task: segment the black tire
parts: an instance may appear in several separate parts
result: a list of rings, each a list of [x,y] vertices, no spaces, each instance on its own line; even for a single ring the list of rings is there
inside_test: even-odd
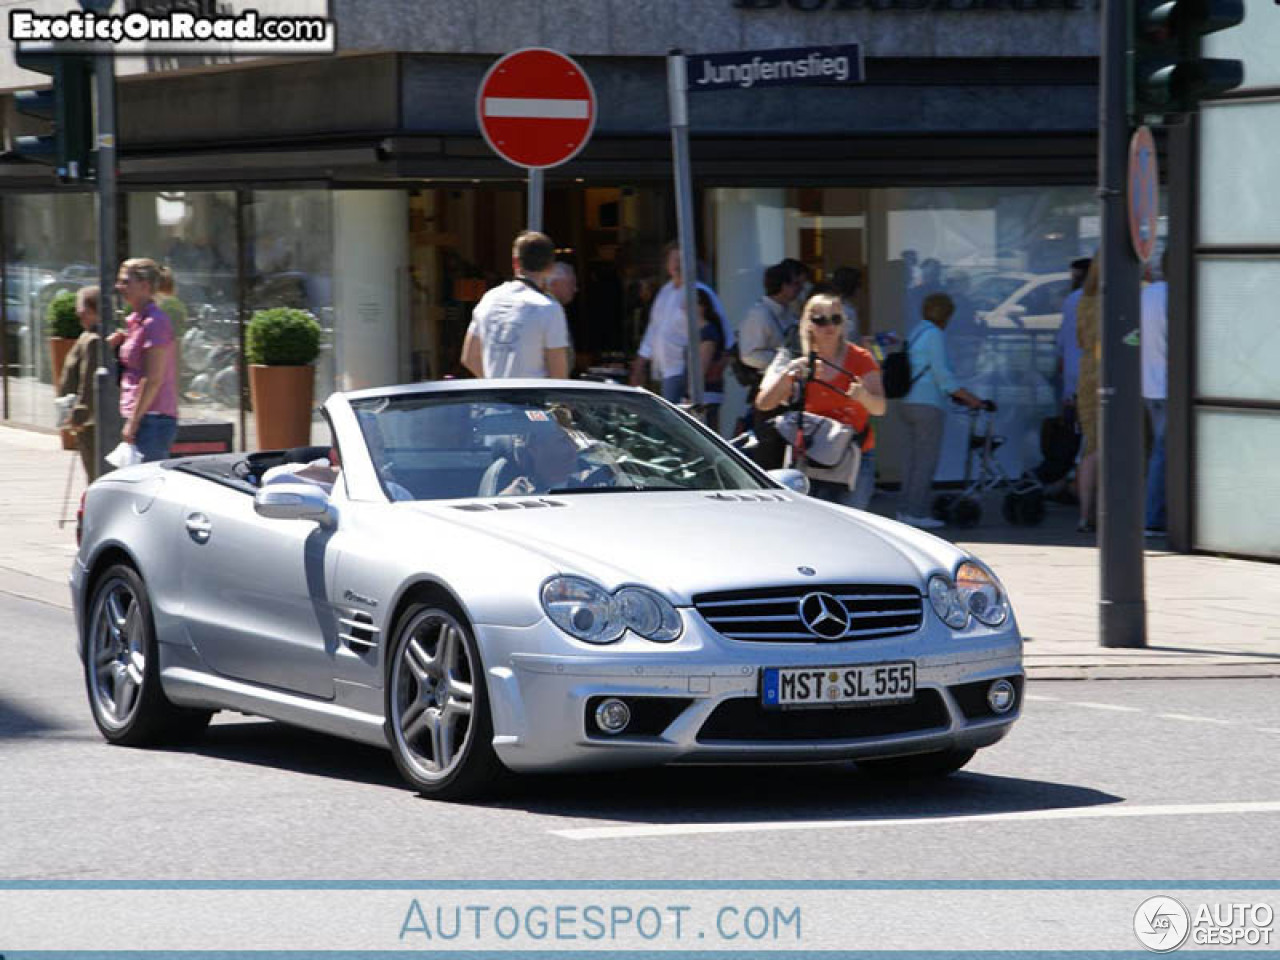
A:
[[[931,512],[933,518],[943,522],[949,522],[951,509],[957,498],[956,494],[944,494],[937,494],[932,501]]]
[[[158,644],[149,597],[143,578],[130,566],[121,563],[107,569],[94,583],[85,623],[84,672],[87,695],[95,724],[106,740],[114,744],[139,747],[186,741],[200,734],[209,723],[212,712],[177,707],[166,698],[160,682]]]
[[[1016,493],[1009,493],[1004,498],[1002,504],[1002,515],[1005,521],[1011,525],[1017,525],[1021,523],[1018,506],[1021,499],[1021,495]]]
[[[435,600],[411,604],[400,617],[388,648],[387,673],[384,696],[385,733],[399,772],[414,789],[430,799],[455,801],[478,798],[496,789],[507,773],[493,748],[493,728],[485,673],[474,636],[463,614],[451,603]],[[443,739],[445,731],[450,731],[448,745]],[[454,746],[460,731],[461,746]]]
[[[935,752],[897,757],[871,759],[857,761],[858,768],[865,773],[881,779],[892,780],[925,779],[945,777],[959,770],[972,759],[976,751],[954,749]]]
[[[1017,506],[1018,522],[1025,526],[1037,526],[1043,521],[1045,514],[1045,507],[1043,493],[1037,489],[1021,495]]]
[[[959,528],[970,528],[976,526],[981,518],[981,506],[977,500],[969,497],[958,497],[951,506],[950,515],[950,522]]]

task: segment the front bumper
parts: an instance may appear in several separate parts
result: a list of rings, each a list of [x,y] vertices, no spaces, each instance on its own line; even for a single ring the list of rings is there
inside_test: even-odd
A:
[[[954,637],[940,624],[930,624],[911,637],[838,643],[748,643],[728,640],[711,630],[696,614],[685,612],[685,633],[677,644],[665,648],[630,637],[614,647],[558,652],[569,644],[549,622],[522,629],[480,626],[477,630],[488,672],[497,754],[514,770],[564,770],[686,763],[816,762],[984,747],[1001,739],[1021,713],[1023,675],[1021,638],[1012,622],[1004,632]],[[908,660],[916,664],[916,694],[911,703],[777,710],[761,707],[760,677],[763,667],[832,667]],[[639,732],[605,736],[589,719],[602,697],[619,697],[640,708]],[[998,716],[985,707],[985,686],[999,677],[1013,680],[1018,695],[1013,710]]]

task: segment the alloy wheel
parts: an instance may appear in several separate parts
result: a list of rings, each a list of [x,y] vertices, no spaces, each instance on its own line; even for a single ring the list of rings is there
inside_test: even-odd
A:
[[[131,721],[139,707],[146,670],[146,628],[138,598],[129,584],[121,578],[113,578],[101,588],[92,616],[89,652],[94,706],[103,723],[114,728],[123,728]]]
[[[438,609],[428,609],[421,612],[406,625],[393,668],[391,707],[392,728],[401,757],[416,775],[427,781],[443,780],[466,760],[474,725],[476,668],[460,624],[449,614]]]

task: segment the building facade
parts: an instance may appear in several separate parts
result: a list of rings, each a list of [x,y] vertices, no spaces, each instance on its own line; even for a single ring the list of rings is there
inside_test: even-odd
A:
[[[497,55],[525,46],[547,46],[575,56],[591,78],[599,107],[593,140],[573,161],[547,172],[545,227],[577,270],[581,292],[569,312],[579,370],[623,368],[639,344],[653,292],[663,282],[661,249],[675,234],[665,55],[672,47],[698,53],[842,43],[862,45],[867,82],[854,86],[731,90],[691,95],[691,135],[699,259],[734,325],[761,294],[762,268],[787,256],[801,260],[823,281],[841,267],[857,267],[865,278],[857,304],[862,334],[906,331],[914,324],[923,293],[949,291],[958,307],[949,335],[952,360],[966,387],[998,401],[1003,463],[1013,475],[1039,462],[1039,424],[1058,404],[1056,337],[1071,259],[1095,252],[1100,232],[1095,193],[1098,17],[1093,0],[531,0],[333,0],[340,51],[334,58],[220,63],[169,59],[121,61],[118,89],[121,154],[121,252],[163,260],[175,270],[185,312],[182,350],[183,416],[230,419],[243,447],[255,442],[243,405],[242,327],[255,308],[293,304],[315,312],[326,332],[316,392],[454,374],[471,307],[509,268],[509,244],[525,219],[524,173],[491,154],[474,118],[477,85]],[[55,185],[44,167],[0,165],[0,214],[4,272],[3,417],[10,422],[53,426],[42,313],[54,292],[92,281],[96,256],[93,194]],[[966,423],[958,416],[948,428],[941,480],[964,472]],[[893,413],[880,426],[882,481],[897,479]],[[9,92],[42,79],[16,69],[9,51],[0,80]],[[325,5],[294,0],[279,12],[315,13]],[[731,383],[724,429],[743,400]],[[10,102],[5,105],[6,131],[24,133]]]

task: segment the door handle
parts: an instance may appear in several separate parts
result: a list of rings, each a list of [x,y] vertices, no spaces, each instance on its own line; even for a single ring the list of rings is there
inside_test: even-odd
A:
[[[189,535],[194,542],[201,544],[206,543],[210,539],[212,526],[207,516],[201,513],[192,513],[186,518],[185,525]]]

